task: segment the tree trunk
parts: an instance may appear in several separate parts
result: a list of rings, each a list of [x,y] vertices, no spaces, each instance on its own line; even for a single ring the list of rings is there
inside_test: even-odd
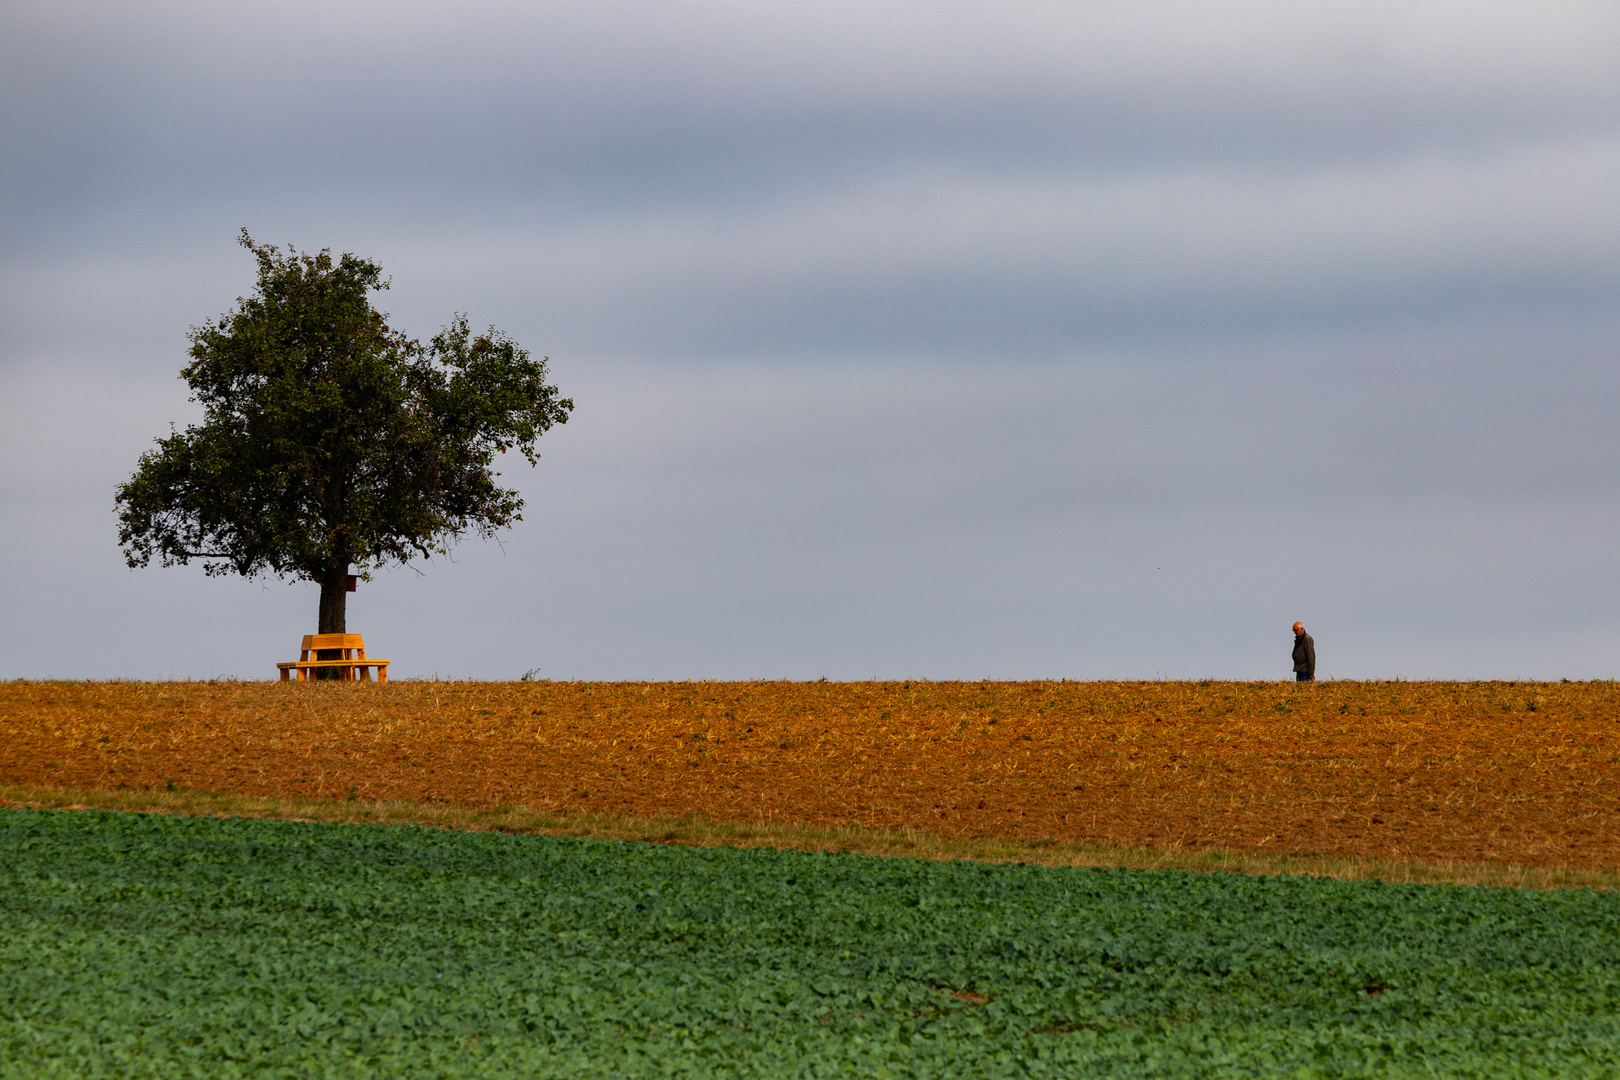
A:
[[[321,581],[321,590],[318,619],[318,634],[346,633],[346,613],[347,581],[349,565],[346,561],[326,573]],[[317,650],[314,658],[318,660],[343,660],[342,650]],[[317,679],[340,679],[340,668],[319,668],[315,670]]]
[[[346,633],[346,614],[347,580],[349,573],[349,565],[343,562],[327,572],[322,578],[318,620],[318,634]]]

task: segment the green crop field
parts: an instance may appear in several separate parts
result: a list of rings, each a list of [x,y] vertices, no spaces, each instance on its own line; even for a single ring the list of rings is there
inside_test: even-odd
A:
[[[1620,1064],[1620,896],[1596,891],[1548,891],[956,863],[758,849],[694,848],[425,829],[101,813],[0,810],[0,1075],[209,1077],[900,1076],[1616,1076]]]

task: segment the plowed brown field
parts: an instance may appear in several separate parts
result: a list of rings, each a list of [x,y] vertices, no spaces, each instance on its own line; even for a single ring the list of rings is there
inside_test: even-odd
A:
[[[1620,866],[1620,689],[1613,683],[785,683],[10,683],[0,684],[0,782],[55,787],[176,787],[240,795],[305,795],[815,824],[917,829],[941,835],[1087,843],[1598,868]]]

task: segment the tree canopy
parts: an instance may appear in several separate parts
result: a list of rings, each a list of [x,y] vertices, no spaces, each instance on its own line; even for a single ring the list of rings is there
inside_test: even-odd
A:
[[[244,228],[239,241],[257,258],[257,289],[232,311],[189,331],[191,362],[180,371],[206,415],[202,423],[159,439],[117,491],[120,543],[130,567],[204,560],[206,573],[303,578],[320,584],[319,633],[344,632],[346,583],[352,567],[373,568],[439,552],[468,531],[487,537],[521,519],[523,499],[498,483],[494,455],[516,449],[533,466],[536,440],[554,424],[565,423],[574,405],[547,382],[547,358],[537,359],[493,327],[475,336],[461,313],[425,346],[390,327],[370,295],[389,287],[378,265],[350,254],[310,253],[255,243]]]

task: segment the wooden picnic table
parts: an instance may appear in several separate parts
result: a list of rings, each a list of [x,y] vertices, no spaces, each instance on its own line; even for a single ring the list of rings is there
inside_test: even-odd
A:
[[[338,679],[346,681],[370,681],[370,669],[375,668],[377,683],[387,683],[388,659],[367,659],[362,634],[315,634],[302,636],[300,660],[278,663],[281,681],[287,681],[295,672],[298,681],[308,681],[318,669],[334,669],[339,672]],[[341,651],[341,659],[312,659],[312,655],[326,651]]]

